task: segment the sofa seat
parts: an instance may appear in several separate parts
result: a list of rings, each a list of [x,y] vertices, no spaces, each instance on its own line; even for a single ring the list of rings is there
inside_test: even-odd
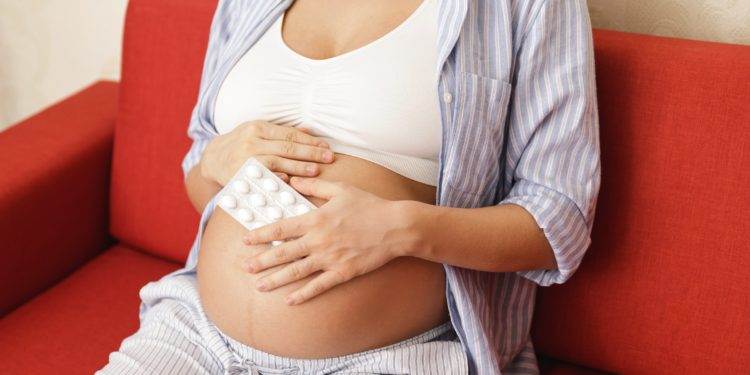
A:
[[[40,374],[67,373],[90,374],[107,364],[109,353],[118,349],[122,340],[136,331],[138,327],[139,290],[143,285],[179,268],[179,264],[152,256],[122,244],[117,244],[98,255],[62,281],[4,317],[0,321],[0,374]]]
[[[561,361],[538,354],[538,362],[540,373],[546,375],[597,375],[612,374],[608,372],[604,372]]]
[[[143,285],[179,268],[179,264],[149,255],[123,244],[117,244],[96,257],[59,283],[20,307],[0,320],[0,359],[0,374],[92,373],[107,364],[109,353],[118,349],[122,340],[138,329],[139,290]],[[539,363],[543,373],[553,375],[595,375],[604,373],[549,358],[541,357]]]

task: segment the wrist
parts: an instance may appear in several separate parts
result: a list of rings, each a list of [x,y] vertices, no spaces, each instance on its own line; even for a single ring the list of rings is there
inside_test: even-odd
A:
[[[436,216],[438,213],[439,207],[421,202],[410,200],[404,200],[400,201],[396,201],[397,214],[402,218],[401,224],[405,231],[407,239],[405,245],[400,250],[399,256],[409,256],[427,259],[434,250],[434,234],[436,226]]]
[[[204,181],[209,182],[213,184],[217,184],[221,185],[218,180],[212,173],[211,165],[216,164],[211,162],[213,158],[214,154],[214,145],[219,137],[215,137],[208,142],[203,151],[198,161],[198,165],[200,173],[200,175]]]
[[[209,183],[213,185],[218,184],[220,185],[217,180],[210,175],[210,171],[209,168],[207,168],[205,160],[205,153],[202,158],[198,161],[198,169],[200,177],[206,182]]]

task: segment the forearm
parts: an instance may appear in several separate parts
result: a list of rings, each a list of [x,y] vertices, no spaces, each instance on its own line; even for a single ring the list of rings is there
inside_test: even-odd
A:
[[[201,172],[201,163],[199,162],[190,170],[186,178],[185,183],[187,194],[191,202],[198,212],[202,213],[209,200],[223,187],[216,182],[203,176]]]
[[[543,232],[537,225],[533,217],[522,207],[512,204],[507,204],[478,208],[455,208],[429,205],[412,201],[404,201],[404,211],[411,219],[414,236],[414,245],[404,255],[413,256],[439,263],[443,263],[470,269],[494,272],[511,272],[536,269],[553,269],[557,267],[553,251]]]

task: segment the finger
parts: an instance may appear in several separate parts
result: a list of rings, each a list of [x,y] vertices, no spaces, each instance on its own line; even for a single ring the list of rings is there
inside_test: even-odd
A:
[[[327,148],[314,146],[282,140],[267,140],[255,146],[254,151],[260,154],[271,154],[281,156],[286,158],[304,161],[309,161],[323,163],[327,163],[333,161],[333,152]]]
[[[305,234],[305,229],[306,215],[298,215],[264,225],[258,228],[251,230],[244,235],[243,242],[247,245],[251,245],[267,243],[278,240],[284,240],[295,237],[299,237]]]
[[[284,173],[288,175],[309,176],[315,176],[319,174],[320,168],[317,163],[303,162],[296,160],[288,159],[275,155],[256,155],[255,158],[257,159],[269,169],[275,172]],[[288,183],[290,181],[284,180]]]
[[[251,257],[245,261],[245,268],[248,272],[253,273],[259,272],[271,267],[286,263],[291,262],[310,254],[303,240],[298,239],[292,241],[284,242],[279,245],[262,252]]]
[[[290,185],[303,195],[317,197],[329,200],[334,196],[341,194],[345,190],[345,186],[342,183],[315,178],[304,178],[293,176],[290,179]]]
[[[265,128],[261,135],[262,138],[270,140],[280,140],[295,143],[324,147],[329,147],[326,142],[306,132],[294,127],[279,125],[268,123],[270,125]]]
[[[290,305],[294,305],[302,303],[330,289],[351,279],[353,276],[347,272],[338,270],[329,270],[319,275],[307,283],[301,288],[287,296],[286,302]]]
[[[261,291],[269,291],[288,284],[302,279],[319,270],[319,267],[312,258],[308,257],[291,263],[282,269],[260,279],[256,283],[256,288]]]
[[[319,142],[315,145],[321,147],[330,148],[330,145],[326,141],[319,138],[315,138],[319,140]],[[306,133],[307,134],[312,135],[312,131],[308,128],[304,127],[298,127],[298,129]]]
[[[307,134],[311,134],[311,130],[309,128],[303,127],[297,127],[297,129],[306,133]]]
[[[278,172],[274,172],[276,175],[286,183],[288,184],[289,182],[289,177],[286,173]]]

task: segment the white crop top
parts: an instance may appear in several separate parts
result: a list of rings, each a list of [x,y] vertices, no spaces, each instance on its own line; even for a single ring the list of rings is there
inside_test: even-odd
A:
[[[334,152],[352,155],[381,165],[411,179],[433,186],[437,185],[438,159],[441,141],[441,126],[437,85],[434,72],[437,55],[437,1],[424,0],[408,18],[387,34],[364,46],[331,58],[319,60],[307,58],[293,51],[283,41],[281,29],[284,13],[280,16],[261,38],[253,45],[231,70],[218,91],[214,114],[215,125],[220,134],[228,133],[241,123],[252,120],[262,120],[281,125],[308,127],[313,135],[325,140]]]

